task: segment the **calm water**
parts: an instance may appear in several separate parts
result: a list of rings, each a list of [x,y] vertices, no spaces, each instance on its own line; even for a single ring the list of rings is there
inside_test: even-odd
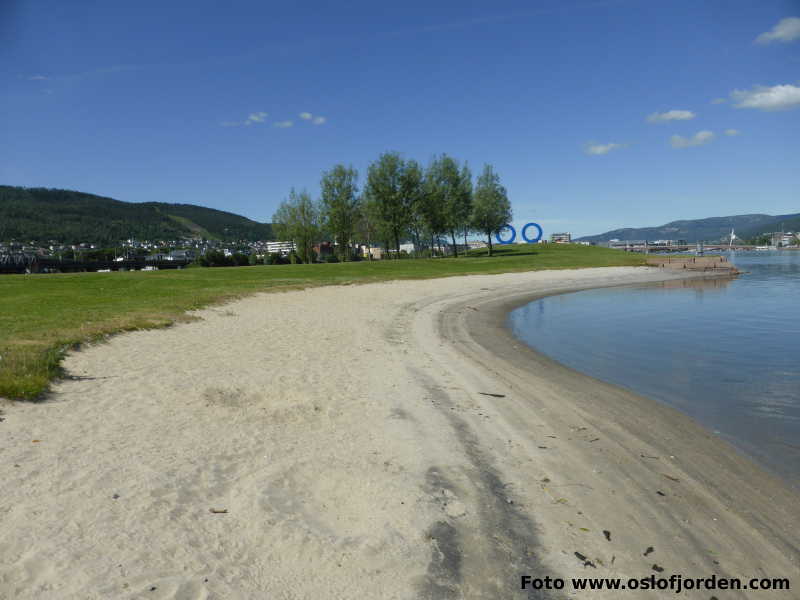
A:
[[[514,311],[508,319],[516,336],[532,347],[573,368],[663,402],[681,410],[790,481],[796,487],[800,487],[800,252],[796,251],[735,253],[730,257],[740,270],[749,272],[732,281],[684,282],[579,292],[541,299]]]

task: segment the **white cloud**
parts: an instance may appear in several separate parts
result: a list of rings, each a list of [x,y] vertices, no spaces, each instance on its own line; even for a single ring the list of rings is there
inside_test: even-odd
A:
[[[225,121],[220,123],[221,126],[228,127],[248,126],[266,123],[268,113],[264,112],[254,112],[249,114],[245,120],[241,121]],[[314,125],[319,125],[323,124],[327,121],[326,117],[320,116],[316,116],[308,112],[302,112],[297,115],[302,120],[307,121]],[[294,125],[294,121],[290,120],[272,122],[272,126],[278,128],[289,128]]]
[[[712,104],[722,104],[727,102],[727,99],[723,98],[716,98],[712,100],[709,102]]]
[[[762,33],[755,39],[755,43],[766,44],[777,41],[787,43],[800,38],[800,17],[787,17],[778,22],[771,31]]]
[[[311,113],[307,112],[303,112],[298,114],[299,118],[304,120],[309,121],[314,125],[320,125],[325,123],[327,119],[323,116],[316,116]]]
[[[647,117],[647,122],[654,123],[666,122],[676,120],[688,120],[692,119],[696,116],[693,112],[686,110],[672,110],[662,113],[653,113]]]
[[[740,134],[740,131],[736,129],[730,128],[731,129],[727,129],[724,131],[725,135],[730,136],[736,136]]]
[[[585,153],[591,155],[604,155],[614,150],[624,148],[627,144],[614,143],[600,144],[588,143],[585,147]]]
[[[260,123],[264,123],[268,113],[264,112],[255,112],[248,115],[246,119],[242,121],[225,121],[220,123],[221,126],[227,127],[248,126]]]
[[[790,109],[800,107],[800,87],[789,84],[783,84],[770,87],[757,85],[750,90],[735,90],[730,94],[732,99],[736,102],[735,108],[752,108],[769,111]]]
[[[50,79],[46,76],[40,75],[36,74],[38,75],[33,75],[27,78],[30,81],[41,81]]]
[[[671,136],[670,141],[672,147],[677,149],[695,146],[700,146],[709,143],[715,138],[715,134],[713,132],[706,130],[701,130],[692,137],[688,138],[678,135]]]
[[[269,114],[265,112],[255,112],[257,113],[252,113],[247,117],[246,123],[263,123],[265,119]]]

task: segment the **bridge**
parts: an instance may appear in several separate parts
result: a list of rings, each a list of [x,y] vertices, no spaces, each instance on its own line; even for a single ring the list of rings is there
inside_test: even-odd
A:
[[[672,253],[693,251],[698,248],[698,244],[674,245],[658,245],[643,243],[632,243],[624,245],[621,243],[611,247],[631,252],[662,253]],[[756,246],[752,245],[738,244],[731,245],[725,244],[704,244],[700,246],[703,252],[718,251],[726,251],[730,250],[737,251],[742,251],[755,250]]]

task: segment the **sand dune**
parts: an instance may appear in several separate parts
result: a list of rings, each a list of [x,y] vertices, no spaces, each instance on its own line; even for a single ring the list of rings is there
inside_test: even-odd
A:
[[[495,598],[528,597],[519,588],[520,575],[644,577],[663,567],[663,574],[791,577],[798,572],[798,496],[685,417],[645,399],[568,371],[503,336],[502,319],[509,307],[535,295],[571,289],[681,277],[655,269],[607,268],[398,282],[264,294],[198,312],[199,320],[164,330],[129,333],[69,355],[65,365],[70,377],[56,385],[47,403],[9,405],[0,428],[3,477],[0,481],[0,598],[106,599]],[[796,598],[795,592],[758,592],[751,597]],[[617,598],[620,592],[584,592],[580,597]],[[635,598],[675,597],[674,592],[636,593]],[[572,597],[570,590],[540,597]],[[683,596],[709,599],[713,592]]]

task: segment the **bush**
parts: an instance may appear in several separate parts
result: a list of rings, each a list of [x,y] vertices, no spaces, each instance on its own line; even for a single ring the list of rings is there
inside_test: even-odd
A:
[[[283,256],[279,253],[270,253],[265,257],[264,262],[267,265],[280,265],[289,263],[289,259]]]
[[[247,265],[249,261],[247,255],[237,253],[231,256],[227,256],[221,251],[212,250],[199,257],[197,261],[201,266],[208,267],[219,267],[243,265]]]
[[[230,258],[233,264],[237,266],[247,266],[249,263],[249,257],[245,254],[236,252]]]
[[[212,250],[207,252],[198,258],[198,262],[201,266],[210,267],[227,266],[228,262],[228,258],[220,251]]]

